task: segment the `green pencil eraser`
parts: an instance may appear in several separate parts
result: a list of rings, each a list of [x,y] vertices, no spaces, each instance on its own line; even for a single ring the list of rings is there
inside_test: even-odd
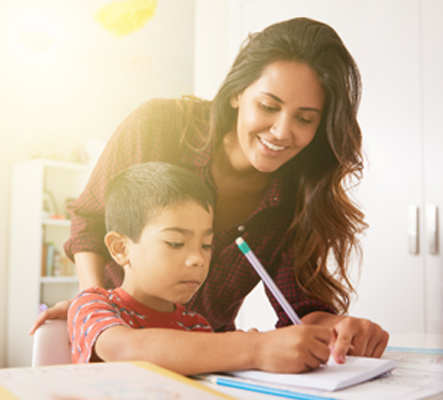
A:
[[[235,242],[236,242],[237,245],[242,252],[244,254],[245,254],[251,250],[248,245],[243,239],[244,238],[238,237],[240,238],[237,238]]]

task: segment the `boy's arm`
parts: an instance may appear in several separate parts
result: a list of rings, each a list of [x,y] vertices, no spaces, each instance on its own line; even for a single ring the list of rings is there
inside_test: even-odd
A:
[[[249,331],[245,332],[240,331],[220,333],[192,332],[158,328],[134,329],[123,326],[115,326],[105,330],[98,337],[95,344],[95,353],[105,361],[131,361],[138,360],[147,361],[184,375],[231,370],[256,369],[275,372],[287,372],[293,373],[305,371],[316,368],[327,361],[329,357],[329,343],[331,339],[330,330],[322,327],[303,325],[297,325],[266,332]]]

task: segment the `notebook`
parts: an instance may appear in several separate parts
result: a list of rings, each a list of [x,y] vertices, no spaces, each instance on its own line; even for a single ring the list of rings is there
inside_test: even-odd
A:
[[[348,356],[344,364],[338,364],[331,358],[327,364],[313,371],[297,374],[282,374],[251,370],[243,371],[231,371],[223,376],[226,378],[236,378],[246,380],[250,383],[255,383],[258,385],[280,385],[288,387],[298,387],[329,391],[333,391],[341,389],[367,381],[395,368],[396,364],[395,360]]]
[[[77,399],[86,400],[109,399],[129,400],[140,399],[170,399],[193,400],[235,400],[232,397],[205,386],[193,380],[146,362],[117,362],[113,363],[98,363],[62,365],[33,368],[18,368],[0,369],[0,400],[42,400],[55,399],[60,400]]]

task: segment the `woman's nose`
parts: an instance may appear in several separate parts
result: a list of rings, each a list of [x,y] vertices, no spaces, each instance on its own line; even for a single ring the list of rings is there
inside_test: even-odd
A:
[[[277,139],[282,140],[287,138],[290,137],[291,133],[291,118],[283,114],[282,114],[278,116],[278,117],[274,122],[270,130],[271,134]]]

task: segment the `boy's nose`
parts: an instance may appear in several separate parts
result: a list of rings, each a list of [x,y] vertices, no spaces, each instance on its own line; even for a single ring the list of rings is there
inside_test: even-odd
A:
[[[191,253],[187,258],[185,263],[187,267],[200,267],[204,266],[206,261],[201,250],[196,250]]]

